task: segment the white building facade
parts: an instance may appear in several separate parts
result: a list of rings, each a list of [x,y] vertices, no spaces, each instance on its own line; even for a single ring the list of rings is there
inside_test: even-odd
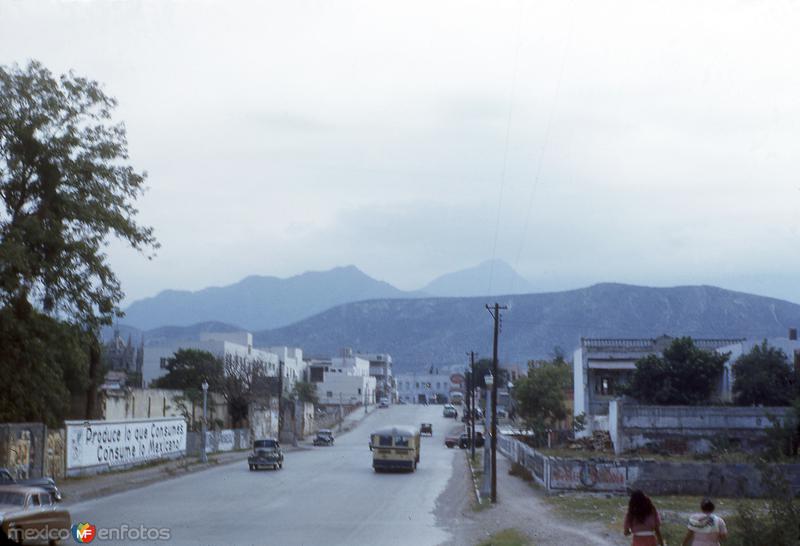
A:
[[[335,357],[329,360],[313,360],[308,363],[309,378],[311,382],[315,383],[320,404],[328,405],[343,404],[347,405],[374,404],[377,383],[375,377],[371,377],[369,373],[370,368],[368,360],[355,356],[347,356],[343,357]]]
[[[397,374],[395,377],[398,399],[407,403],[432,403],[449,401],[451,391],[463,391],[463,381],[457,381],[458,377],[464,378],[459,374],[433,373],[412,373]]]

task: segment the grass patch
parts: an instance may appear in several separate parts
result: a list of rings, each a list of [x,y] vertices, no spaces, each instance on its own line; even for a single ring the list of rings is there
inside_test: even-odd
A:
[[[480,542],[478,546],[533,546],[533,544],[527,536],[515,529],[506,529],[492,535],[484,541]]]
[[[611,532],[622,534],[623,521],[627,510],[628,497],[623,496],[582,493],[564,493],[545,497],[546,502],[553,506],[560,515],[569,518],[590,522],[604,523]],[[700,498],[695,496],[658,496],[652,498],[662,519],[662,534],[667,544],[680,544],[685,535],[688,515],[699,511]],[[762,512],[766,506],[763,499],[744,499],[714,498],[717,514],[724,518],[730,531],[736,526],[735,510],[738,505],[744,504]]]

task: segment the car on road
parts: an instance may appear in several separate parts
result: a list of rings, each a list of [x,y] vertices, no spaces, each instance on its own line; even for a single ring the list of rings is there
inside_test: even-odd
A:
[[[427,434],[430,436],[434,435],[433,434],[432,427],[432,423],[421,423],[420,428],[420,434]]]
[[[462,449],[466,449],[470,447],[470,441],[468,433],[462,433],[459,437],[458,442],[458,446]],[[484,447],[485,443],[485,440],[482,433],[476,430],[475,435],[475,447]]]
[[[460,437],[456,435],[449,435],[445,437],[444,442],[447,448],[455,448],[458,444],[459,446]]]
[[[457,418],[457,412],[456,407],[450,404],[446,404],[443,408],[443,416],[446,418]]]
[[[11,540],[20,543],[34,540],[40,543],[43,537],[51,544],[56,544],[62,539],[67,539],[70,535],[71,517],[69,512],[59,506],[51,493],[43,488],[39,487],[14,484],[15,485],[0,485],[0,528]]]
[[[388,408],[389,406],[389,402],[388,398],[383,398],[380,400],[379,407],[380,408]]]
[[[274,469],[282,469],[284,458],[283,454],[280,448],[279,442],[273,438],[266,438],[268,439],[256,440],[254,443],[253,453],[248,458],[248,464],[251,471],[264,467],[271,467]]]
[[[313,446],[330,446],[334,445],[334,437],[332,431],[328,429],[320,429],[317,433],[313,441]]]
[[[474,417],[476,421],[483,420],[483,413],[480,408],[477,408],[471,412]],[[462,415],[461,421],[466,423],[470,421],[470,412],[465,411],[463,417]]]
[[[41,487],[53,495],[54,500],[58,502],[62,501],[62,494],[56,485],[54,480],[50,477],[18,480],[14,478],[9,470],[5,468],[0,468],[0,485],[19,485],[37,487]]]

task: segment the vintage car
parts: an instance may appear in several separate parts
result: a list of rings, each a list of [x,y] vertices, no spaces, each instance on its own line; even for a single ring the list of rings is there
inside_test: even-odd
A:
[[[5,468],[0,468],[0,485],[12,485],[12,484],[36,487],[41,487],[53,495],[54,500],[58,502],[62,501],[62,495],[55,483],[54,479],[50,477],[18,480],[14,478],[9,470]]]
[[[420,434],[426,434],[430,436],[434,435],[433,434],[432,429],[432,424],[430,423],[421,423],[420,428]]]
[[[389,407],[389,402],[388,398],[383,398],[380,400],[379,407],[384,409]]]
[[[454,448],[458,445],[459,445],[460,440],[460,436],[449,435],[445,437],[444,442],[447,448]]]
[[[456,408],[452,405],[448,404],[443,407],[443,417],[448,418],[457,418],[457,412]]]
[[[0,485],[0,528],[11,540],[19,543],[28,542],[46,542],[53,544],[68,540],[70,536],[71,518],[69,512],[58,505],[50,492],[40,487],[20,485]]]
[[[264,467],[271,467],[274,469],[282,469],[284,458],[283,454],[280,448],[279,442],[273,438],[266,438],[268,439],[256,440],[254,443],[253,453],[248,458],[248,464],[251,471]]]
[[[335,440],[332,431],[328,429],[320,429],[317,433],[313,441],[313,446],[330,446],[334,445]]]

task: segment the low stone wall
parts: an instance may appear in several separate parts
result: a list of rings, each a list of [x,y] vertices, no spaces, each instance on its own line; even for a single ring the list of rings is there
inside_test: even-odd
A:
[[[706,453],[712,450],[716,441],[723,441],[740,449],[752,451],[762,447],[766,438],[766,430],[772,426],[771,417],[783,421],[792,409],[783,407],[682,406],[648,406],[625,403],[621,400],[615,400],[609,403],[609,432],[617,454],[641,448],[662,449],[672,452]]]
[[[47,428],[43,423],[0,423],[0,467],[6,467],[16,479],[40,478],[46,473],[45,464]]]
[[[522,465],[532,473],[535,480],[549,492],[568,490],[625,493],[634,489],[641,489],[650,494],[676,494],[721,497],[757,497],[763,494],[760,471],[753,464],[735,464],[680,462],[662,462],[638,459],[571,459],[547,456],[516,439],[500,435],[498,439],[498,450],[512,461]],[[795,495],[800,494],[800,464],[779,464],[782,475],[789,481]]]

